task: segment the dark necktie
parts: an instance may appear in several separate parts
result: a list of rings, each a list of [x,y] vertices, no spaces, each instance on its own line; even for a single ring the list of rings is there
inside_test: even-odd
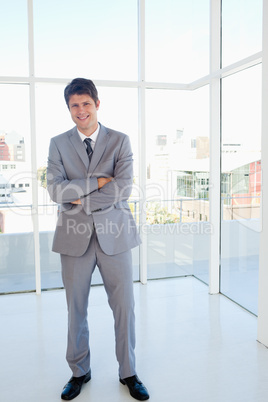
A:
[[[91,161],[92,155],[93,154],[93,150],[91,146],[91,141],[93,141],[89,138],[87,138],[83,141],[86,143],[86,149],[89,159],[89,161]]]

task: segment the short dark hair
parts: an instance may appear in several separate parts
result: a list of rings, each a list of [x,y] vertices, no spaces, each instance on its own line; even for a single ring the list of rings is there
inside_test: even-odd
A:
[[[94,101],[97,106],[98,98],[98,92],[93,81],[88,79],[82,78],[75,78],[67,85],[64,91],[64,95],[66,103],[69,109],[69,100],[72,95],[76,94],[81,95],[86,94],[90,96]]]

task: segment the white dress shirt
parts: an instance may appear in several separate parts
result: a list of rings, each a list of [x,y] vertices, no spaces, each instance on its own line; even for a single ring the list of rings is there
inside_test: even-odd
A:
[[[95,146],[95,145],[100,128],[100,127],[99,123],[98,126],[95,132],[92,133],[89,137],[80,132],[77,128],[77,130],[80,137],[85,146],[86,147],[87,147],[86,143],[83,141],[87,138],[90,138],[91,140],[91,146],[93,151]]]

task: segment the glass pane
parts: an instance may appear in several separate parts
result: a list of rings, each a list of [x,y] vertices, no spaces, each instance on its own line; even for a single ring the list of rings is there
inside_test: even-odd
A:
[[[46,188],[46,177],[45,175],[50,138],[68,130],[74,126],[64,99],[63,94],[65,85],[57,85],[37,84],[36,89],[37,133],[37,158],[39,185],[39,214],[40,236],[41,262],[42,288],[57,287],[62,286],[61,275],[61,269],[59,255],[51,251],[52,241],[57,219],[57,207],[49,198]],[[99,113],[99,121],[104,125],[126,133],[130,136],[131,141],[134,154],[135,168],[135,180],[138,181],[137,173],[138,171],[138,132],[137,89],[115,88],[108,88],[98,87],[99,97],[101,101]],[[139,280],[139,248],[135,248],[133,252],[134,279]],[[138,217],[138,191],[135,189],[131,198],[130,203],[134,216]],[[94,284],[101,283],[102,280],[98,270],[95,270],[92,282]],[[49,118],[47,116],[49,103]],[[119,109],[118,105],[120,105],[120,115]]]
[[[262,50],[262,0],[248,0],[244,1],[238,0],[222,0],[222,61],[223,67],[239,60],[247,57]]]
[[[137,80],[137,0],[125,0],[100,0],[96,1],[90,0],[62,0],[58,1],[50,0],[34,0],[35,40],[35,63],[37,76],[54,77],[88,77],[94,79],[125,80]]]
[[[28,69],[28,34],[27,11],[27,0],[17,0],[9,1],[1,0],[0,3],[1,10],[0,15],[0,52],[1,56],[0,71],[0,75],[7,76],[26,76],[29,74]]]
[[[208,283],[209,235],[211,231],[209,220],[209,111],[209,94],[207,86],[195,91],[182,91],[148,90],[146,94],[147,106],[146,121],[147,155],[147,204],[148,258],[148,277],[152,278],[185,275],[195,275]]]
[[[166,0],[165,2],[157,0],[146,0],[146,80],[150,81],[171,82],[190,82],[209,73],[209,0],[195,0],[191,1],[179,0]]]
[[[0,292],[8,292],[30,290],[35,289],[34,262],[33,232],[31,215],[32,193],[31,152],[29,117],[29,97],[28,86],[24,85],[0,85],[0,108],[1,112],[0,123],[0,241],[1,245],[0,272]],[[15,103],[19,105],[14,113],[14,107],[9,107]]]
[[[261,66],[259,65],[223,79],[222,84],[222,209],[221,250],[221,292],[251,311],[257,314],[259,241],[260,223],[261,168]]]

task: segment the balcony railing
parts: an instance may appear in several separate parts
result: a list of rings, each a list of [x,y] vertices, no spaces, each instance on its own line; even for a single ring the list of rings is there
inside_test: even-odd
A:
[[[180,199],[148,200],[146,203],[146,224],[151,225],[202,222],[209,222],[209,200],[197,198],[178,198]],[[222,220],[260,219],[260,206],[261,196],[223,196],[221,200],[222,202]],[[32,215],[33,204],[24,204],[6,203],[0,205],[0,233],[7,233],[28,232],[33,230],[27,228],[31,227],[30,220],[26,218]],[[55,226],[57,217],[58,205],[54,203],[44,203],[38,205],[38,210],[40,230],[53,230]],[[130,200],[129,205],[137,224],[139,224],[140,208],[140,200]]]

